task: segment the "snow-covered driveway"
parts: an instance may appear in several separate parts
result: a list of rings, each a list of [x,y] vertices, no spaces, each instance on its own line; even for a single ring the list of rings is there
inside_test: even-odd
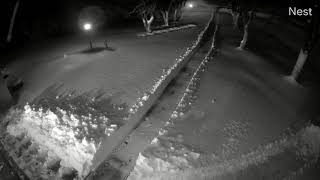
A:
[[[316,111],[312,108],[317,97],[308,89],[287,81],[284,75],[277,68],[270,64],[268,58],[256,56],[255,52],[235,50],[241,38],[232,27],[231,17],[222,16],[224,20],[220,32],[220,51],[208,64],[205,72],[201,74],[200,79],[197,75],[191,84],[195,84],[193,89],[186,89],[187,98],[182,101],[178,112],[174,113],[171,123],[159,133],[159,137],[155,139],[145,151],[141,153],[131,174],[130,179],[182,179],[186,180],[203,179],[279,179],[294,177],[316,163],[319,156],[320,128],[310,125],[305,129],[306,122],[314,117]],[[260,43],[259,40],[250,43]],[[292,128],[290,134],[288,128]],[[279,51],[274,53],[284,53]]]

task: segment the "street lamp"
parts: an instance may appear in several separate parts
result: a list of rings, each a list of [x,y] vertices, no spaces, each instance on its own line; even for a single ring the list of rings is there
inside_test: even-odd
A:
[[[92,29],[92,25],[89,23],[85,23],[83,26],[84,30],[89,31]]]
[[[86,32],[90,32],[92,29],[92,24],[90,23],[85,23],[83,24],[83,28]],[[91,51],[93,48],[92,44],[92,40],[90,36],[89,39],[90,47]]]
[[[190,2],[187,4],[187,7],[191,9],[194,8],[194,3]]]

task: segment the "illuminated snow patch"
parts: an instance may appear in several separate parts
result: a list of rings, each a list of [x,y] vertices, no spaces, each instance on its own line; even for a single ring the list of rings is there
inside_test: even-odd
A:
[[[154,138],[151,142],[151,144],[157,144],[159,142],[158,138]]]
[[[175,168],[169,163],[162,160],[158,158],[151,160],[145,157],[140,153],[138,158],[136,162],[136,165],[134,169],[131,173],[127,180],[135,180],[154,179],[155,177],[151,175],[156,171],[160,171],[173,172]]]
[[[188,168],[192,168],[187,159],[183,156],[180,157],[176,156],[171,156],[170,159],[171,162],[156,157],[148,158],[144,156],[140,153],[136,162],[136,165],[128,178],[128,180],[151,180],[149,179],[155,180],[159,179],[159,180],[163,177],[159,176],[154,176],[154,173],[160,173],[158,172],[165,173],[174,173],[179,171],[182,167],[188,169]]]
[[[156,176],[156,174],[161,173],[165,174],[170,173],[176,173],[182,170],[186,170],[194,168],[194,161],[199,160],[200,154],[192,151],[186,147],[182,145],[177,147],[173,146],[168,147],[167,145],[172,143],[164,142],[167,140],[162,140],[155,138],[152,142],[150,147],[143,153],[140,153],[136,162],[136,165],[133,170],[128,179],[132,180],[153,179],[158,179],[162,176]]]
[[[58,118],[54,113],[49,110],[45,112],[37,111],[32,110],[30,106],[26,105],[23,112],[20,115],[19,119],[16,124],[10,124],[7,128],[7,132],[11,135],[18,136],[25,133],[35,142],[39,145],[40,149],[47,150],[52,156],[56,156],[62,159],[61,166],[75,168],[79,172],[83,172],[84,168],[85,168],[91,165],[91,160],[92,160],[97,148],[93,142],[89,142],[86,140],[79,141],[76,137],[77,132],[73,131],[71,127],[62,126]],[[72,120],[65,117],[63,117],[63,122],[70,122],[69,125],[77,124],[78,120],[73,117]]]
[[[78,116],[73,114],[69,114],[65,111],[57,107],[55,113],[49,110],[44,111],[41,107],[37,110],[28,104],[22,109],[12,109],[5,118],[11,123],[7,127],[7,133],[14,137],[19,137],[22,135],[26,135],[26,137],[31,139],[32,143],[37,144],[40,152],[47,152],[48,156],[46,159],[61,159],[60,166],[65,167],[72,168],[78,171],[80,176],[85,174],[87,170],[91,165],[91,162],[96,152],[99,147],[100,143],[93,139],[94,134],[90,134],[89,130],[99,131],[105,128],[105,134],[110,135],[119,128],[118,125],[114,124],[107,125],[110,120],[106,117],[99,117],[99,123],[97,123],[97,119],[92,116],[89,112],[88,116]]]

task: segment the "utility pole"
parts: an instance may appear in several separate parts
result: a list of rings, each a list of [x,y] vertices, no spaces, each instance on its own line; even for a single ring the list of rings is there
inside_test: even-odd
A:
[[[7,38],[7,42],[10,43],[12,38],[13,27],[15,22],[16,14],[17,14],[20,3],[20,0],[17,0],[15,4],[15,5],[11,19],[9,29]]]

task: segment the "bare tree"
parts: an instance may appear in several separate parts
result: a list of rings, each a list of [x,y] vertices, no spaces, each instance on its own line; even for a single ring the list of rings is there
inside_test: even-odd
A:
[[[13,29],[14,23],[15,23],[16,15],[17,14],[20,2],[20,0],[17,0],[14,7],[13,13],[11,19],[8,33],[7,37],[7,41],[8,43],[11,42]]]
[[[157,8],[159,11],[163,19],[164,25],[165,26],[169,26],[169,18],[170,12],[172,8],[173,2],[175,0],[158,0],[157,4]]]
[[[154,15],[156,8],[156,1],[154,0],[141,0],[140,2],[135,8],[132,12],[133,13],[138,13],[141,18],[146,31],[147,32],[149,33],[152,32],[151,27],[151,25],[155,18]]]
[[[232,16],[234,28],[238,28],[243,34],[243,36],[238,48],[240,49],[244,49],[247,44],[249,33],[249,26],[253,19],[255,15],[254,9],[259,5],[252,0],[206,0],[206,2],[221,6],[226,11]],[[265,1],[260,1],[263,2],[267,2]]]
[[[311,18],[311,19],[308,20],[306,26],[306,38],[304,46],[301,49],[298,58],[290,76],[291,76],[292,79],[296,80],[298,77],[303,68],[303,67],[309,56],[311,52],[319,38],[319,32],[320,18],[318,1],[314,1],[313,10],[313,14]]]
[[[177,22],[181,17],[182,9],[185,5],[187,1],[188,0],[172,0],[173,17],[173,22]]]
[[[247,43],[249,34],[249,26],[254,16],[254,10],[253,10],[255,6],[253,4],[251,0],[231,0],[231,14],[233,18],[233,23],[235,28],[237,28],[238,27],[243,34],[243,37],[238,48],[242,50],[243,49],[244,49]]]
[[[252,20],[254,15],[254,11],[252,10],[250,11],[246,11],[240,12],[244,15],[241,16],[242,23],[243,25],[242,24],[243,37],[238,48],[242,50],[243,49],[244,49],[247,43],[248,39],[249,30],[249,26]]]

